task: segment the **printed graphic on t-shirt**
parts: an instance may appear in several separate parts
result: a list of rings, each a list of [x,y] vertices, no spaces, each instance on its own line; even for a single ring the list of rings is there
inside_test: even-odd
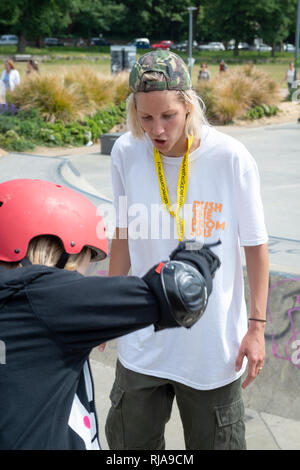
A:
[[[193,204],[192,213],[192,223],[191,232],[193,236],[200,237],[210,238],[214,231],[222,230],[223,232],[225,229],[225,222],[221,216],[223,207],[222,203],[210,201],[199,201],[195,200]]]
[[[151,204],[150,207],[146,204],[136,203],[129,205],[127,200],[127,196],[119,196],[118,213],[117,215],[115,208],[110,204],[105,203],[98,206],[98,211],[101,215],[106,227],[106,233],[109,238],[114,238],[115,226],[124,227],[128,228],[128,235],[131,240],[145,239],[160,240],[158,239],[169,240],[177,238],[178,234],[176,223],[177,219],[173,214],[177,214],[184,222],[184,233],[185,237],[208,238],[225,231],[226,225],[223,213],[223,203],[211,201],[195,200],[191,203],[184,204],[181,211],[177,212],[177,203],[171,205],[173,215],[168,211],[163,204]],[[127,232],[123,235],[127,238]]]

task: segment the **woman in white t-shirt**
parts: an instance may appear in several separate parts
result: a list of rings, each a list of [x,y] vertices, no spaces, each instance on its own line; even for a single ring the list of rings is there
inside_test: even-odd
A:
[[[289,67],[285,74],[283,81],[285,81],[288,87],[289,91],[293,88],[293,84],[295,83],[295,88],[297,88],[297,84],[296,81],[298,80],[298,76],[297,74],[295,78],[295,69],[294,64],[295,63],[291,62],[289,63]]]
[[[9,59],[5,61],[5,68],[3,72],[2,73],[1,79],[5,85],[6,89],[12,91],[13,91],[16,86],[20,84],[20,75],[18,71],[15,68],[14,64],[12,60]]]
[[[151,326],[118,340],[118,358],[115,383],[111,392],[112,405],[107,418],[106,429],[107,440],[111,449],[165,449],[164,430],[170,415],[175,395],[183,423],[186,449],[245,449],[244,411],[241,390],[249,385],[262,369],[265,355],[264,332],[268,282],[268,250],[257,168],[253,158],[241,143],[207,125],[199,100],[194,91],[186,66],[180,57],[170,51],[156,51],[144,54],[134,66],[130,74],[129,84],[132,92],[127,101],[128,132],[118,139],[112,150],[112,178],[116,216],[116,234],[111,247],[110,275],[127,275],[130,269],[134,275],[143,275],[157,261],[167,259],[180,240],[197,239],[200,243],[211,244],[222,263],[215,275],[207,308],[201,319],[189,331],[182,328],[155,332]],[[244,296],[243,277],[240,250],[241,245],[245,251],[251,301],[251,311],[248,320]],[[241,385],[241,377],[248,363],[248,374]]]

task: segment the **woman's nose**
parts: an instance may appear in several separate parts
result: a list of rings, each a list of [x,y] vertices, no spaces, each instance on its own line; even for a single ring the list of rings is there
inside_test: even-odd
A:
[[[159,136],[164,132],[164,128],[161,121],[159,120],[154,120],[153,123],[152,128],[152,132],[155,136]]]

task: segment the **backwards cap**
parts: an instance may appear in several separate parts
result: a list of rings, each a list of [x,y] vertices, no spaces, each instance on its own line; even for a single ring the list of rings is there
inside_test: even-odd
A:
[[[187,90],[192,88],[192,82],[186,65],[182,59],[175,53],[168,51],[159,50],[157,51],[152,51],[140,57],[140,59],[136,62],[131,71],[129,79],[129,86],[132,92],[144,92],[170,90]],[[163,81],[159,81],[143,80],[143,75],[149,72],[157,72],[163,75],[164,79]]]

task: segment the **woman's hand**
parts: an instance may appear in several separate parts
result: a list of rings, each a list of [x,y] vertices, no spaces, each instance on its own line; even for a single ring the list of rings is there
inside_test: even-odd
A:
[[[255,320],[249,320],[249,327],[247,333],[242,341],[236,361],[236,372],[241,369],[244,357],[246,356],[248,360],[248,375],[242,385],[244,389],[255,379],[263,367],[265,356],[265,344],[264,333],[267,303],[269,275],[268,264],[268,248],[266,244],[255,246],[245,246],[245,253],[248,279],[250,291],[250,318]]]
[[[248,374],[245,380],[242,385],[242,388],[245,389],[258,375],[262,369],[264,364],[265,352],[264,325],[250,325],[247,333],[242,341],[236,361],[235,367],[237,372],[241,369],[244,357],[247,357],[248,361]]]

